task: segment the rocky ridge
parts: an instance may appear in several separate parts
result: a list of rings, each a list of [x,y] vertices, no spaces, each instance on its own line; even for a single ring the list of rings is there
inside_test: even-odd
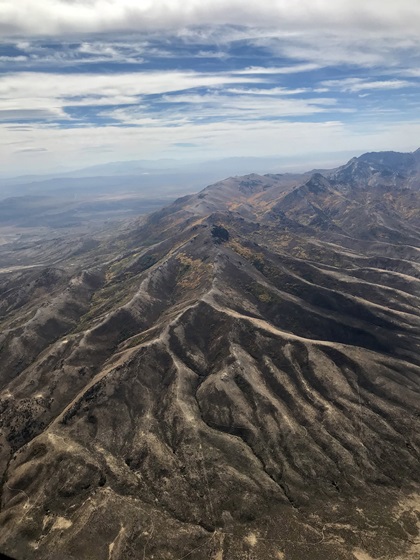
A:
[[[226,559],[410,559],[419,553],[420,411],[420,151],[409,154],[388,153],[366,154],[329,173],[234,177],[186,197],[104,241],[97,240],[77,253],[65,252],[62,260],[49,261],[45,247],[41,266],[11,270],[1,275],[0,468],[1,472],[0,549],[18,559]]]

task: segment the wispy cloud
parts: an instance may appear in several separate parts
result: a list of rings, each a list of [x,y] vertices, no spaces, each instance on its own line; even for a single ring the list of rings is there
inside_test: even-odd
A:
[[[87,74],[60,74],[24,72],[4,75],[0,79],[0,95],[1,101],[0,108],[4,111],[24,111],[35,110],[56,111],[63,117],[63,107],[70,106],[118,105],[126,103],[138,103],[143,95],[153,95],[186,90],[193,88],[206,87],[215,87],[225,85],[258,82],[258,78],[236,76],[228,74],[207,74],[190,71],[188,72],[152,71],[139,73]]]
[[[271,96],[293,96],[305,93],[324,92],[328,91],[327,88],[318,89],[308,88],[293,88],[280,87],[252,88],[237,88],[227,88],[225,91],[230,94],[243,95]]]
[[[30,148],[19,149],[21,150],[16,150],[15,153],[38,153],[45,152],[49,151],[45,148],[44,148],[28,147]]]
[[[345,78],[340,80],[327,80],[322,82],[322,86],[346,92],[350,92],[355,93],[368,90],[392,90],[413,87],[417,84],[406,80],[399,80],[395,79],[391,80],[379,80],[373,81],[361,78]]]
[[[270,74],[272,75],[291,74],[316,70],[322,67],[322,64],[308,63],[304,63],[302,64],[291,64],[285,65],[281,67],[260,67],[254,66],[248,67],[244,69],[238,70],[236,73],[240,75],[261,75]]]
[[[17,56],[0,56],[0,63],[5,63],[3,62],[11,63],[15,63],[24,62],[28,60],[28,57],[23,55],[19,55]]]
[[[67,67],[74,65],[85,65],[105,62],[109,63],[142,64],[145,60],[143,55],[157,56],[157,49],[153,48],[148,49],[147,43],[137,40],[130,44],[118,38],[84,40],[80,42],[64,40],[57,44],[45,39],[33,38],[28,41],[17,41],[10,43],[18,54],[0,56],[0,63],[24,63],[25,67],[55,66]]]
[[[47,109],[22,108],[18,109],[0,109],[0,122],[18,122],[39,121],[44,122],[60,120],[69,118],[65,112],[59,108],[53,108]]]
[[[277,96],[265,97],[250,95],[233,96],[215,92],[209,93],[186,93],[179,95],[164,95],[158,103],[165,105],[158,112],[155,105],[152,111],[146,106],[121,108],[103,112],[102,115],[123,123],[140,126],[179,126],[189,124],[199,124],[206,121],[219,122],[271,120],[314,115],[327,112],[337,103],[331,98],[324,98],[294,99]]]

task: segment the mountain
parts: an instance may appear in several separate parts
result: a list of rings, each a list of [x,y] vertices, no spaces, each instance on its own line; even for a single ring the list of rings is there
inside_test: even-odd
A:
[[[420,151],[410,154],[386,153],[366,154],[337,169],[300,175],[255,174],[227,179],[103,236],[28,246],[15,253],[16,264],[1,273],[0,466],[1,471],[0,550],[17,559],[154,559],[237,560],[241,559],[328,560],[412,559],[420,555]]]

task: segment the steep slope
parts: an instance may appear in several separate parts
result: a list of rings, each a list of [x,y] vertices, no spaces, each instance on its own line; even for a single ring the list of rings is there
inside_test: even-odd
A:
[[[414,558],[419,551],[420,490],[420,296],[419,173],[415,154],[367,154],[330,173],[300,176],[250,176],[227,180],[178,201],[114,237],[60,264],[2,274],[1,402],[1,549],[17,558],[168,559],[307,559]]]

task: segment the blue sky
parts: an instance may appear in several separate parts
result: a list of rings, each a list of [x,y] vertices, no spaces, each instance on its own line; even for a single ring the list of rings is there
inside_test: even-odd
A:
[[[305,168],[312,161],[340,163],[344,154],[353,155],[369,150],[393,149],[407,152],[420,147],[420,3],[413,0],[316,0],[263,0],[256,5],[238,0],[166,0],[36,0],[0,0],[0,145],[3,174],[20,174],[74,168],[120,160],[171,158],[193,160],[241,156],[290,158],[294,166]]]

